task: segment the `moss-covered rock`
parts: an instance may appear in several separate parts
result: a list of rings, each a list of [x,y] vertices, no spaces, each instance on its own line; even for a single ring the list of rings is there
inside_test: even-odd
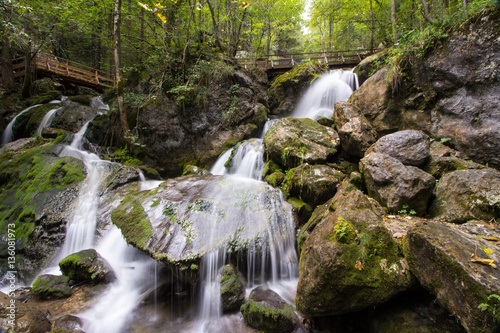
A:
[[[183,171],[182,176],[191,175],[206,175],[210,173],[209,171],[203,168],[193,165],[185,165]]]
[[[138,248],[145,248],[146,242],[152,234],[152,227],[147,215],[139,200],[131,196],[127,196],[122,201],[118,207],[111,213],[111,219],[114,224],[120,228],[127,242]]]
[[[340,140],[336,131],[331,128],[323,126],[311,119],[307,119],[284,118],[271,128],[265,135],[264,139],[265,151],[268,158],[287,169],[296,167],[303,163],[316,164],[320,164],[325,163],[335,155],[340,144]]]
[[[322,204],[332,197],[337,192],[337,187],[346,177],[346,175],[325,165],[310,165],[306,163],[289,170],[282,184],[282,190],[285,196],[297,197],[310,205],[310,206],[315,207]]]
[[[107,261],[94,249],[86,249],[72,254],[66,257],[59,262],[59,266],[64,275],[68,276],[72,280],[78,283],[78,282],[105,283],[113,282],[116,278],[116,276],[113,270]]]
[[[288,333],[293,331],[297,323],[297,319],[295,314],[291,305],[286,303],[278,294],[271,290],[261,286],[256,288],[250,293],[248,301],[240,307],[241,312],[246,323],[250,326],[261,331],[268,333]]]
[[[39,275],[33,283],[33,292],[43,298],[60,298],[69,297],[71,294],[71,289],[69,285],[69,277],[62,275],[63,276],[47,275]]]
[[[226,265],[222,267],[220,273],[221,277],[220,281],[220,285],[221,301],[223,311],[231,311],[239,309],[243,303],[245,299],[245,288],[242,281],[239,279],[236,268],[232,265]]]
[[[494,169],[489,168],[487,169],[482,169],[460,170],[448,173],[443,176],[436,187],[435,194],[436,197],[430,208],[430,213],[435,217],[447,222],[462,223],[472,219],[487,220],[498,218],[500,215],[500,172]]]
[[[281,172],[273,172],[273,173],[265,177],[264,180],[272,186],[274,187],[278,187],[282,185],[284,178],[285,180],[285,174]]]
[[[334,197],[314,213],[307,225],[303,227],[299,236],[309,234],[302,246],[300,265],[300,275],[295,302],[298,310],[310,316],[334,315],[356,311],[385,302],[396,295],[408,289],[414,281],[411,274],[405,268],[405,262],[396,243],[388,230],[383,227],[383,209],[373,200],[347,184],[342,186]],[[312,224],[316,224],[315,228],[310,232]]]
[[[20,143],[16,141],[2,148],[0,158],[0,233],[6,233],[9,227],[15,230],[15,235],[19,257],[17,261],[21,279],[32,280],[34,275],[51,256],[64,239],[64,233],[60,227],[65,220],[65,212],[77,196],[76,185],[86,177],[85,167],[81,161],[69,157],[61,158],[56,155],[58,139],[53,141],[39,138],[35,140],[25,140]],[[17,147],[13,151],[8,147]]]
[[[404,252],[410,268],[422,285],[438,299],[451,313],[455,315],[468,332],[492,332],[497,324],[494,309],[498,303],[487,296],[500,294],[500,274],[496,266],[500,259],[497,247],[493,245],[486,239],[496,239],[500,236],[496,230],[492,230],[487,224],[466,224],[459,226],[443,223],[428,221],[416,225],[408,232],[407,239],[404,243]],[[482,310],[480,304],[484,304],[487,307]]]

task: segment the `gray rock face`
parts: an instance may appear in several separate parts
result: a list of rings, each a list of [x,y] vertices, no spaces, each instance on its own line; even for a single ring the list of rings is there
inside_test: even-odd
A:
[[[359,157],[363,157],[366,151],[371,145],[375,143],[377,136],[376,132],[364,116],[363,116],[358,108],[351,104],[346,102],[338,102],[335,106],[334,115],[335,123],[337,127],[342,147],[346,153]]]
[[[366,185],[369,195],[385,206],[392,212],[397,212],[405,206],[410,209],[413,209],[419,216],[426,212],[429,199],[435,186],[435,179],[429,174],[414,166],[406,166],[397,159],[386,154],[376,153],[371,153],[364,157],[360,162],[360,170],[364,177]]]
[[[296,316],[291,305],[286,303],[278,294],[271,290],[261,286],[259,286],[250,293],[248,301],[240,307],[241,312],[246,323],[250,326],[260,331],[274,333],[288,333],[293,331],[297,322]]]
[[[295,303],[299,311],[311,316],[337,315],[361,310],[384,302],[409,288],[413,282],[413,278],[405,269],[405,264],[398,247],[388,230],[383,227],[383,211],[380,205],[360,191],[344,185],[331,200],[316,210],[308,224],[317,224],[302,246],[300,265],[300,276]]]
[[[438,141],[433,141],[430,147],[430,158],[423,167],[423,170],[430,174],[434,177],[438,179],[442,177],[446,173],[458,170],[471,169],[484,169],[486,166],[470,161],[465,155],[453,149],[446,146]]]
[[[271,128],[266,134],[264,138],[264,144],[266,148],[266,154],[268,158],[285,167],[290,168],[296,167],[303,163],[316,164],[322,164],[335,155],[340,144],[340,140],[336,131],[331,128],[320,125],[316,122],[308,118],[304,119],[284,118]]]
[[[487,220],[500,217],[500,172],[490,168],[481,170],[460,170],[445,174],[440,180],[435,191],[436,198],[431,206],[430,211],[433,216],[447,222],[461,223],[472,219]]]
[[[391,73],[392,84],[386,80],[388,68],[384,68],[368,79],[351,97],[349,101],[358,107],[377,131],[381,135],[404,129],[419,129],[437,139],[450,139],[450,144],[456,149],[467,154],[473,160],[496,168],[500,166],[500,101],[497,97],[500,93],[500,45],[498,41],[500,34],[497,28],[500,21],[500,15],[496,9],[490,9],[469,20],[453,31],[443,44],[410,68],[401,69],[407,76],[406,82],[402,82],[395,73]]]
[[[81,282],[85,281],[95,283],[100,283],[102,282],[107,283],[112,282],[117,278],[113,270],[107,261],[98,253],[93,249],[86,249],[70,255],[60,261],[59,266],[64,275],[68,276],[72,280],[76,282]]]
[[[486,298],[492,294],[500,294],[500,275],[499,270],[486,263],[480,263],[475,259],[492,259],[495,264],[499,263],[500,257],[492,244],[478,237],[499,237],[498,231],[494,231],[486,225],[469,226],[465,225],[457,226],[429,221],[416,226],[408,232],[404,252],[411,270],[423,286],[436,296],[441,303],[457,317],[468,332],[488,333],[493,331],[496,323],[491,309],[482,312],[478,307],[482,303],[493,306],[493,301]],[[490,253],[485,253],[483,249]]]
[[[325,165],[310,165],[306,163],[289,170],[282,184],[282,191],[288,196],[297,197],[314,207],[318,205],[322,204],[332,197],[337,192],[337,187],[342,180],[346,178],[346,175]]]
[[[389,155],[397,159],[405,165],[420,166],[430,157],[430,143],[429,138],[424,132],[413,130],[404,130],[386,135],[381,138],[366,151],[366,155],[373,153],[381,153]]]

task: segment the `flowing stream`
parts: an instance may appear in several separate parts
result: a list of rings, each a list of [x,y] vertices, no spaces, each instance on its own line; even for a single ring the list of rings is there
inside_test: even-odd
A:
[[[113,163],[101,160],[97,155],[82,150],[82,142],[89,122],[75,135],[72,143],[64,148],[60,155],[78,158],[84,162],[88,174],[82,184],[67,231],[65,243],[59,253],[58,259],[85,248],[94,248],[108,261],[115,271],[117,279],[90,309],[77,315],[84,320],[84,330],[88,333],[112,333],[136,331],[131,327],[138,327],[145,332],[253,332],[244,324],[241,313],[226,314],[222,312],[220,297],[220,269],[230,262],[236,262],[238,270],[243,273],[247,296],[255,286],[266,285],[278,293],[293,306],[298,278],[298,260],[296,248],[294,220],[291,208],[282,195],[263,202],[264,194],[243,198],[252,207],[265,206],[270,213],[261,221],[249,221],[244,223],[267,223],[264,234],[247,243],[245,253],[233,253],[227,248],[215,242],[219,236],[217,223],[203,231],[202,239],[210,250],[202,259],[200,267],[200,281],[191,289],[176,284],[173,277],[179,273],[172,271],[166,274],[163,266],[145,254],[127,244],[118,228],[110,224],[101,231],[102,235],[96,244],[96,223],[102,182],[111,174]],[[244,141],[222,155],[210,170],[212,174],[221,176],[236,188],[261,184],[264,161],[263,135],[278,120],[269,120],[261,137]],[[347,73],[334,72],[319,79],[311,87],[293,113],[293,117],[307,117],[315,119],[321,116],[332,116],[335,102],[348,99],[358,81],[351,72]],[[158,295],[158,280],[170,279],[172,283],[170,297]],[[159,185],[158,181],[146,181],[142,174],[139,186],[140,191],[147,191]],[[211,208],[214,222],[222,217],[216,204]],[[144,303],[144,299],[154,294],[154,308]],[[215,186],[211,195],[215,198],[225,196]],[[96,100],[94,106],[99,109],[107,110],[101,100]],[[236,219],[245,221],[245,216]],[[233,223],[229,220],[223,223]]]
[[[41,104],[37,104],[27,108],[22,111],[11,120],[5,129],[3,133],[2,142],[1,144],[3,145],[12,141],[13,139],[13,127],[18,117],[27,112],[37,107],[43,105]]]

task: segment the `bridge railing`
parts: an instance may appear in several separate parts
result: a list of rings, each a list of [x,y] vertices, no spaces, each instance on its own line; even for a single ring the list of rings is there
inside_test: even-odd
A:
[[[351,65],[359,62],[368,56],[380,50],[348,50],[344,51],[315,52],[290,54],[281,56],[275,55],[271,55],[255,58],[242,58],[238,59],[238,63],[245,68],[254,67],[258,67],[265,70],[269,69],[290,68],[296,66],[296,65],[306,61],[311,61],[315,60],[328,65],[340,65],[342,64]]]
[[[49,54],[39,52],[36,56],[33,62],[37,69],[76,79],[77,80],[87,82],[89,83],[107,87],[111,87],[115,85],[114,76],[108,75],[104,72],[85,65],[81,64],[65,59]]]

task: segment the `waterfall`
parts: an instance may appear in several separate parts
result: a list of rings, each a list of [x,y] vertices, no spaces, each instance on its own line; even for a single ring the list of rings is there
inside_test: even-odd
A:
[[[56,112],[57,112],[63,108],[55,108],[57,109],[53,109],[47,112],[43,118],[36,131],[35,134],[36,137],[41,136],[42,132],[44,127],[49,127],[54,119]]]
[[[357,78],[352,71],[337,70],[318,78],[306,92],[291,115],[296,118],[310,118],[315,120],[321,117],[332,117],[335,103],[339,101],[347,101],[352,93],[354,88],[357,88]]]
[[[19,116],[34,108],[43,105],[41,104],[37,104],[27,108],[22,111],[11,120],[5,129],[3,135],[2,141],[2,145],[3,145],[12,141],[13,139],[13,127],[16,120]]]
[[[90,107],[95,109],[109,111],[109,105],[105,104],[102,99],[102,96],[96,96],[91,99],[91,103]]]

